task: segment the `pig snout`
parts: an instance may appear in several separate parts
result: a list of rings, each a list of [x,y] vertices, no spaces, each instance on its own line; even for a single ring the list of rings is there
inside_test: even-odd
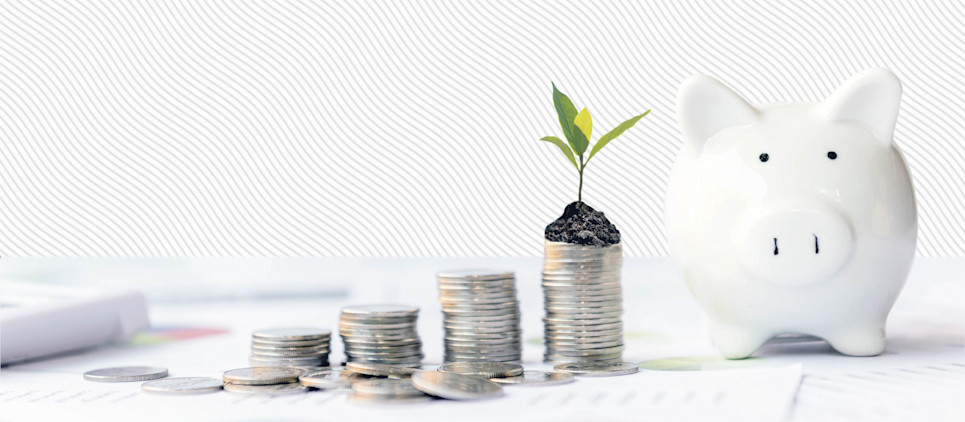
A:
[[[831,208],[818,202],[809,202],[797,200],[774,201],[748,218],[740,231],[737,247],[741,268],[754,279],[778,285],[803,285],[828,279],[847,262],[853,252],[854,238],[853,230],[847,218]]]

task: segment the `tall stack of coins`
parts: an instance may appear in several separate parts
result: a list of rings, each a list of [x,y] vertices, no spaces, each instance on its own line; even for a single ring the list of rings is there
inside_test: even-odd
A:
[[[422,344],[417,332],[416,324],[419,308],[405,305],[370,305],[366,306],[351,306],[342,309],[339,325],[340,335],[344,343],[347,362],[360,362],[419,367],[424,356],[421,348]]]
[[[437,275],[444,322],[444,362],[509,362],[520,363],[522,350],[519,303],[517,299],[514,272],[485,270],[444,271]]]
[[[250,363],[253,367],[282,367],[289,366],[308,367],[329,366],[331,331],[327,329],[309,328],[276,328],[255,331],[252,335]]]
[[[558,363],[577,362],[621,362],[624,345],[623,337],[621,272],[622,262],[622,245],[618,243],[607,247],[598,247],[546,241],[542,282],[546,315],[544,319],[545,337],[545,361]]]

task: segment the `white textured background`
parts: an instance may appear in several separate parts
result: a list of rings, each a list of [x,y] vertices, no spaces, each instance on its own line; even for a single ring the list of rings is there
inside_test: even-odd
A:
[[[575,197],[576,173],[553,147],[536,139],[560,134],[551,99],[551,80],[595,116],[596,137],[625,119],[652,107],[653,113],[604,150],[588,169],[584,199],[607,213],[623,232],[628,255],[665,255],[662,221],[663,190],[679,143],[673,100],[679,82],[697,71],[715,75],[756,103],[820,99],[857,71],[877,65],[892,68],[904,82],[905,94],[895,137],[913,169],[920,207],[920,254],[961,256],[965,251],[965,142],[963,138],[965,9],[961,2],[837,1],[737,2],[383,1],[0,1],[0,255],[538,255],[544,228]]]

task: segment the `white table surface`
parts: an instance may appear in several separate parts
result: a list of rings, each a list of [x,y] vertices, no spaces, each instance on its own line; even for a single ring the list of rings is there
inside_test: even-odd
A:
[[[82,285],[142,287],[152,299],[151,315],[154,326],[216,327],[230,330],[226,334],[157,345],[113,345],[0,370],[0,420],[40,420],[36,416],[99,420],[126,420],[138,412],[121,404],[140,394],[136,385],[86,383],[80,380],[82,372],[102,366],[157,365],[170,367],[172,376],[219,376],[221,371],[246,365],[248,338],[252,329],[271,326],[337,326],[338,310],[343,305],[388,302],[416,304],[422,308],[419,326],[428,365],[441,362],[441,325],[433,275],[437,270],[466,267],[514,268],[522,307],[526,367],[541,368],[542,301],[539,283],[540,258],[413,258],[313,259],[309,258],[180,260],[66,259],[4,259],[0,277],[45,278],[47,282],[71,282]],[[855,358],[838,355],[822,342],[768,344],[749,361],[725,361],[715,357],[702,314],[668,259],[627,258],[624,265],[624,298],[628,361],[675,366],[668,358],[684,358],[703,363],[680,368],[684,372],[729,372],[802,364],[804,376],[793,404],[781,420],[962,420],[965,416],[965,287],[965,259],[919,258],[888,323],[888,350],[879,357]],[[304,406],[307,421],[326,416],[377,418],[388,414],[340,408],[338,415],[326,414],[328,399],[286,403],[287,408]],[[203,420],[217,419],[201,399],[161,398],[167,406]],[[251,420],[272,419],[274,405],[268,402],[247,412]],[[536,420],[540,407],[534,404],[533,413],[501,415],[501,419]],[[340,360],[341,342],[333,339],[332,363]],[[573,419],[593,419],[591,414],[573,413]],[[627,420],[641,420],[647,415],[625,414]],[[498,399],[482,409],[499,410]],[[270,292],[277,292],[276,298],[262,299]]]

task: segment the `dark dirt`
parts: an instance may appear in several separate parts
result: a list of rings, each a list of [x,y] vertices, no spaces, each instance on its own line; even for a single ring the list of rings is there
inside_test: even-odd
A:
[[[582,202],[573,202],[566,207],[562,216],[547,226],[545,230],[545,238],[550,241],[601,247],[605,247],[619,243],[621,238],[619,230],[606,218],[604,213],[596,210]]]

